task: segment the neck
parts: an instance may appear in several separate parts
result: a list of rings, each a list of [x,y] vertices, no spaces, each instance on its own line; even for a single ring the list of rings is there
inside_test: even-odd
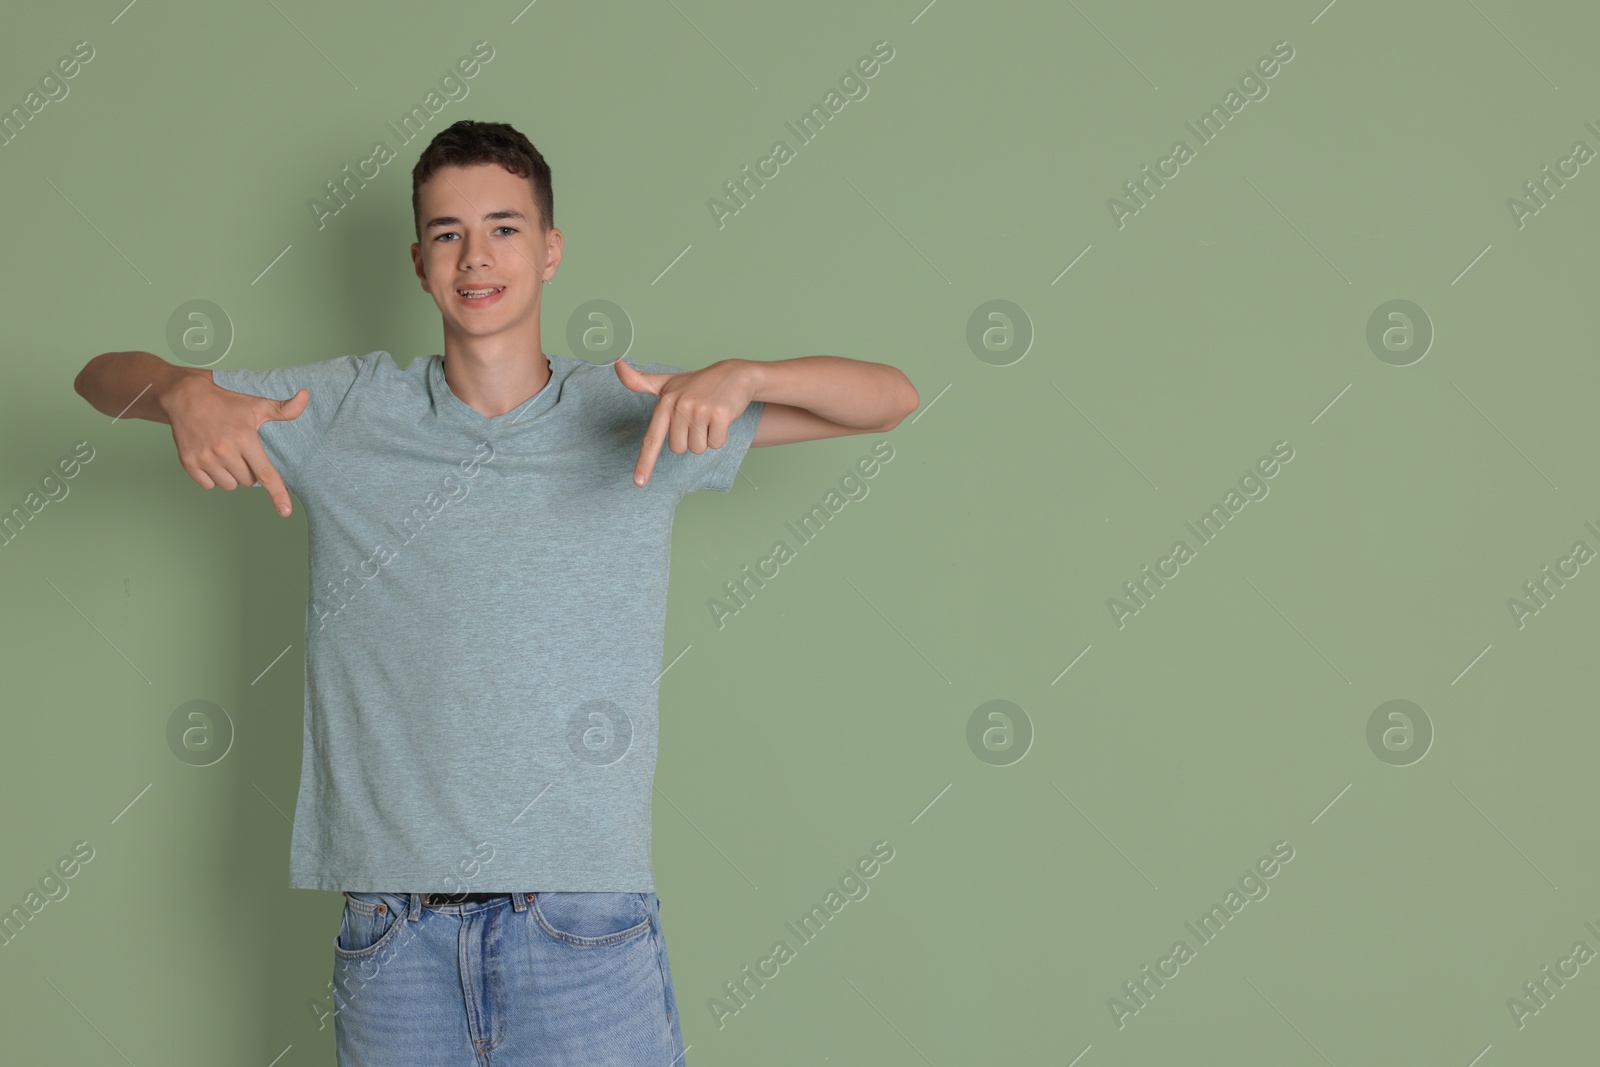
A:
[[[547,357],[542,354],[524,353],[488,361],[458,352],[453,355],[447,350],[443,358],[445,380],[451,392],[470,407],[489,418],[497,417],[517,408],[542,390],[550,380],[552,370]]]

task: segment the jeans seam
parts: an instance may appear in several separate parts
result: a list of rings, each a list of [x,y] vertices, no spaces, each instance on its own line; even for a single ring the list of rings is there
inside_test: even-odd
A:
[[[669,985],[666,972],[664,940],[658,924],[652,923],[651,936],[655,944],[658,967],[658,973],[661,979],[662,995],[662,1004],[667,1025],[670,1033],[672,1022],[672,1013],[669,1001]]]

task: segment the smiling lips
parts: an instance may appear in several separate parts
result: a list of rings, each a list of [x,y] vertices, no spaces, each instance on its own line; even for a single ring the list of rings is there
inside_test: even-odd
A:
[[[505,286],[490,286],[480,288],[455,290],[459,299],[466,303],[481,306],[495,302],[504,290]]]

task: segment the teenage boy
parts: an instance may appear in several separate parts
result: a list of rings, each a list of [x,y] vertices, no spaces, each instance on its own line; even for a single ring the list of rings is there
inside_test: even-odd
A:
[[[86,364],[74,386],[98,411],[170,424],[182,467],[204,489],[262,485],[284,517],[293,491],[306,508],[310,564],[302,770],[291,847],[290,886],[343,892],[333,983],[340,1065],[684,1065],[681,1031],[651,866],[651,813],[671,528],[676,503],[692,490],[728,491],[747,448],[892,429],[921,402],[908,378],[892,366],[820,355],[780,361],[722,360],[701,370],[544,354],[540,334],[541,293],[562,258],[548,164],[526,137],[509,125],[462,120],[435,136],[413,169],[414,273],[442,313],[444,352],[400,367],[383,351],[263,371],[180,368],[146,352],[104,353]]]

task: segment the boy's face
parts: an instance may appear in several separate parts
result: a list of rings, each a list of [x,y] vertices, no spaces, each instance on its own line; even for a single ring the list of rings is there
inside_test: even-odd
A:
[[[443,167],[419,188],[420,241],[410,246],[417,277],[443,313],[446,332],[481,338],[537,325],[542,284],[554,275],[561,256],[562,236],[559,230],[542,231],[529,180],[515,176],[496,163],[464,167]],[[487,297],[464,296],[462,290],[500,289]]]

